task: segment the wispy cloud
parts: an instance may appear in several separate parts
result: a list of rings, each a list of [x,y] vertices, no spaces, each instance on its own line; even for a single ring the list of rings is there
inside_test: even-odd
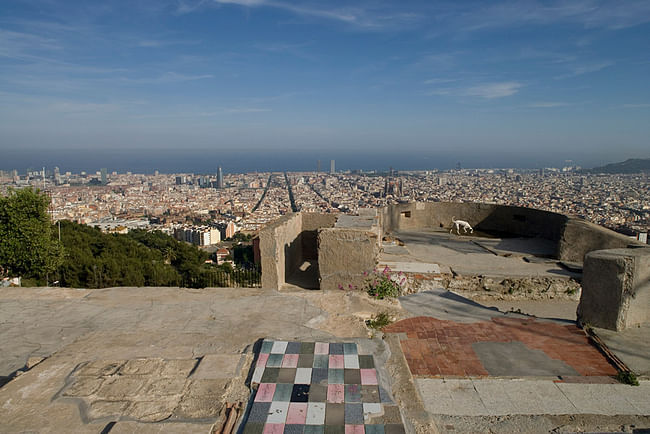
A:
[[[235,5],[252,8],[257,7],[267,7],[284,10],[300,16],[321,18],[341,22],[370,30],[374,29],[393,28],[418,21],[423,17],[417,13],[406,11],[398,11],[382,9],[378,7],[372,8],[359,6],[337,7],[326,8],[321,6],[303,2],[293,2],[269,0],[214,0],[215,4],[226,5]]]
[[[549,101],[541,101],[539,102],[535,102],[527,105],[527,107],[532,108],[553,108],[564,107],[569,105],[570,104],[565,102]]]
[[[620,107],[620,108],[629,109],[646,108],[650,108],[650,103],[630,103],[626,104],[622,104]]]
[[[614,62],[608,61],[602,61],[602,62],[579,64],[575,64],[570,66],[571,73],[565,74],[555,77],[557,79],[561,79],[575,77],[580,76],[586,74],[597,72],[610,66],[614,65]]]
[[[423,82],[424,84],[431,85],[444,84],[458,81],[458,79],[448,78],[430,78],[432,79],[428,79]]]
[[[510,81],[508,82],[488,83],[470,87],[464,91],[464,95],[479,97],[489,99],[500,98],[515,95],[523,85],[518,82]]]
[[[210,74],[192,75],[184,74],[173,72],[167,72],[159,76],[155,77],[136,78],[122,77],[120,80],[124,82],[129,82],[143,84],[156,84],[175,83],[199,80],[210,79],[214,78],[214,76]]]
[[[544,2],[533,0],[511,0],[503,2],[492,2],[459,15],[453,18],[462,23],[462,29],[466,31],[476,31],[485,29],[509,27],[517,27],[534,24],[539,25],[547,25],[559,23],[574,23],[579,24],[586,28],[598,28],[619,29],[631,27],[650,22],[650,2],[643,0],[622,0],[614,2],[605,0],[586,0],[572,1],[556,0]]]

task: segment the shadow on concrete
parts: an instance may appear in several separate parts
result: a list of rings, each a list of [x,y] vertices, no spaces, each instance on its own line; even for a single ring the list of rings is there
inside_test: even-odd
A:
[[[427,316],[439,319],[465,323],[470,323],[484,321],[490,321],[496,317],[502,317],[526,319],[532,318],[543,321],[549,321],[569,325],[576,325],[575,321],[560,318],[544,317],[537,317],[515,312],[504,312],[495,307],[489,307],[457,294],[450,291],[434,289],[404,296],[399,298],[402,307],[415,316]]]
[[[302,231],[291,244],[285,245],[284,249],[285,265],[285,283],[303,289],[320,289],[318,259],[317,231]]]
[[[318,261],[314,260],[309,260],[303,262],[299,268],[286,277],[286,283],[301,288],[311,290],[316,290],[320,289],[319,280],[319,274]]]

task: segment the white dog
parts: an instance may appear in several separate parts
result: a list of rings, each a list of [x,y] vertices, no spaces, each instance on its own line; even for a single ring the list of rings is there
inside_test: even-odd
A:
[[[465,234],[469,229],[470,233],[473,233],[473,229],[469,223],[463,220],[456,220],[454,216],[452,216],[452,221],[453,225],[451,229],[450,228],[450,232],[451,234],[455,226],[456,231],[459,236],[460,234],[459,230],[462,225]]]

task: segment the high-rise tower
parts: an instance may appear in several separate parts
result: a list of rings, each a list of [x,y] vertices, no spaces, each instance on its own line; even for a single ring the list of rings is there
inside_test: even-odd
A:
[[[335,172],[335,161],[333,158],[330,162],[330,174],[334,174]]]
[[[217,187],[218,189],[222,189],[223,187],[223,177],[222,170],[221,166],[218,167],[217,176]]]

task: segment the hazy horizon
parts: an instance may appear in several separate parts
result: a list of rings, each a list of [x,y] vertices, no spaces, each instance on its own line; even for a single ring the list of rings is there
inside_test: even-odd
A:
[[[459,162],[462,168],[472,169],[505,168],[533,169],[547,167],[579,166],[589,168],[623,160],[608,161],[586,156],[574,160],[569,154],[552,156],[534,155],[517,156],[509,153],[473,154],[448,154],[401,152],[395,151],[378,153],[330,151],[293,151],[233,150],[226,152],[219,150],[189,150],[185,149],[152,151],[136,150],[101,150],[92,152],[80,150],[41,150],[37,152],[17,150],[4,151],[0,170],[17,170],[22,173],[27,169],[39,170],[43,167],[51,171],[56,165],[62,171],[81,172],[94,172],[104,168],[122,173],[129,171],[136,173],[152,173],[157,170],[163,173],[215,173],[219,165],[227,173],[234,173],[278,171],[316,171],[319,159],[322,172],[329,172],[331,158],[335,160],[336,170],[369,170],[386,171],[390,168],[403,171],[414,170],[447,170],[455,168]]]

